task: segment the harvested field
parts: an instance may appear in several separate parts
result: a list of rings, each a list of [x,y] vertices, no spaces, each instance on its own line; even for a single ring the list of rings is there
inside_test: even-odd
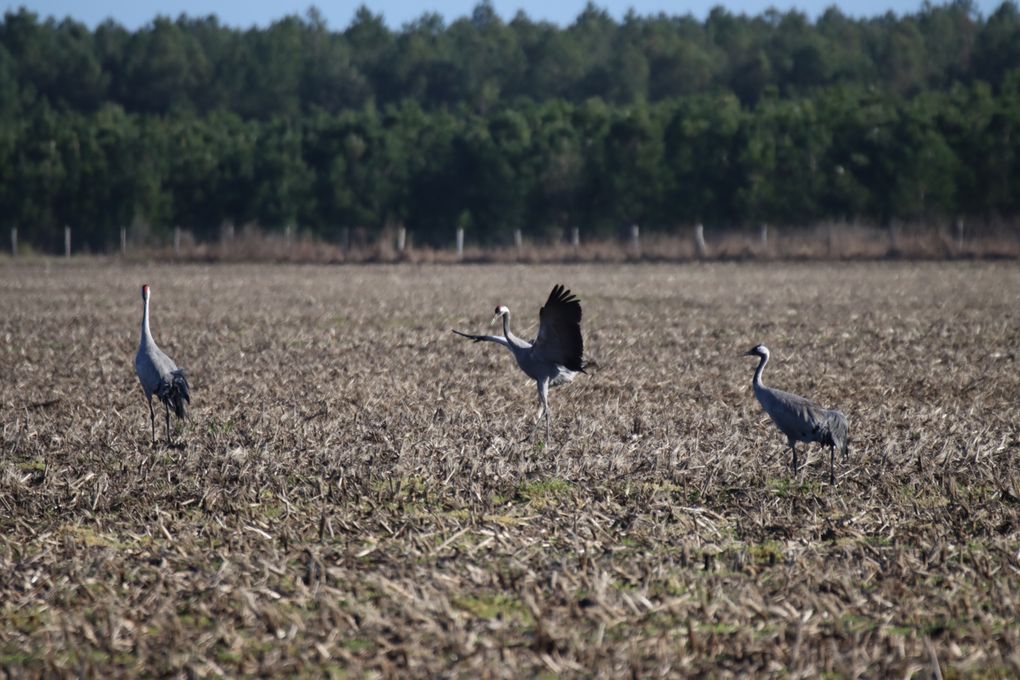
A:
[[[144,266],[85,260],[0,266],[0,665],[10,676],[94,675],[535,676],[770,675],[850,677],[924,676],[1020,676],[1020,268],[1014,264],[897,262],[599,266]],[[519,335],[534,333],[539,305],[558,281],[582,298],[587,349],[600,368],[551,393],[554,442],[525,441],[537,410],[535,390],[503,348],[457,339],[449,330],[482,331],[497,303],[510,305]],[[827,483],[828,451],[812,445],[807,468],[793,480],[784,439],[763,414],[750,391],[755,360],[738,355],[760,341],[774,351],[765,382],[843,409],[851,419],[852,449],[834,488]],[[191,373],[193,417],[177,435],[183,447],[150,446],[148,413],[133,370],[144,281],[152,284],[152,328],[161,347]]]

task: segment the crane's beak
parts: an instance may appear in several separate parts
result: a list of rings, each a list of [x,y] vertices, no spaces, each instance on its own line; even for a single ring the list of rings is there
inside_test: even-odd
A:
[[[494,325],[501,316],[501,314],[495,314],[490,322],[490,326]]]
[[[749,350],[741,355],[742,356],[757,356],[757,355],[753,348],[752,350]]]

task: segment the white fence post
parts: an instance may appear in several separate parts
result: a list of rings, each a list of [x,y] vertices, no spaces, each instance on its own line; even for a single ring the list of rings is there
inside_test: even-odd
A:
[[[71,228],[65,224],[64,232],[65,252],[65,258],[71,258]]]
[[[694,240],[695,250],[698,258],[705,258],[707,255],[707,249],[704,237],[704,226],[699,222],[695,227],[694,232]]]
[[[457,228],[456,233],[456,249],[457,259],[460,260],[463,258],[464,240],[464,228]]]
[[[571,233],[571,244],[575,251],[579,250],[580,244],[580,231],[579,227],[573,227]]]
[[[127,246],[127,231],[125,227],[120,227],[120,252],[122,256],[126,256]]]
[[[226,221],[220,224],[219,247],[221,256],[229,254],[233,251],[234,233],[234,224],[230,221]]]
[[[174,250],[175,256],[180,256],[181,238],[181,231],[179,226],[174,226]]]
[[[293,225],[288,223],[285,227],[284,233],[285,245],[286,249],[291,249],[294,227]]]
[[[514,230],[514,244],[517,251],[518,257],[523,246],[523,241],[522,230],[518,228]]]
[[[957,247],[958,252],[962,252],[964,247],[965,235],[965,227],[963,219],[957,219],[955,224]]]
[[[767,223],[761,223],[759,230],[759,237],[760,245],[763,249],[768,247],[768,227]]]
[[[406,228],[403,226],[399,226],[397,233],[397,249],[398,253],[404,253],[406,244]]]
[[[630,228],[630,238],[632,250],[635,257],[640,257],[641,253],[640,238],[640,230],[638,224],[632,224]]]
[[[18,235],[16,227],[11,227],[11,249],[12,257],[18,257]]]

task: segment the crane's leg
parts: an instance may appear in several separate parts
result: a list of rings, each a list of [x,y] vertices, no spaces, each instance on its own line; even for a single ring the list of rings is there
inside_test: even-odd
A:
[[[548,404],[548,400],[549,380],[542,380],[537,382],[540,405],[538,416],[535,425],[536,430],[544,414],[546,425],[546,441],[550,440],[551,428],[551,413]]]
[[[152,435],[152,443],[155,444],[156,443],[155,434],[155,418],[156,418],[154,410],[152,403],[152,397],[148,395],[148,404],[150,412],[150,416]]]
[[[548,444],[552,431],[553,412],[549,408],[549,380],[544,380],[539,383],[539,397],[542,401],[542,407],[546,414],[546,441]]]
[[[793,475],[796,476],[798,472],[798,461],[797,454],[795,446],[795,441],[794,443],[791,439],[790,444],[792,452],[792,467]]]
[[[834,444],[830,446],[830,484],[835,486],[834,465],[834,458],[835,446]]]
[[[165,409],[166,427],[167,443],[168,445],[172,443],[171,437],[170,424],[170,420],[169,405],[166,403],[164,403]]]

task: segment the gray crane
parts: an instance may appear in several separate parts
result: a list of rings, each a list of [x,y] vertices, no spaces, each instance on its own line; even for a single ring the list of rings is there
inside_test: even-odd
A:
[[[848,456],[849,440],[848,423],[845,415],[841,411],[821,408],[803,397],[765,386],[762,381],[762,373],[771,356],[767,346],[760,344],[746,352],[744,356],[756,356],[760,358],[753,380],[753,387],[756,398],[775,424],[787,437],[793,455],[792,462],[794,476],[798,472],[796,442],[816,442],[830,446],[830,483],[835,484],[834,465],[835,449],[839,446],[844,462]]]
[[[580,301],[561,285],[555,285],[540,312],[540,324],[536,339],[530,343],[514,335],[509,328],[510,310],[505,306],[497,306],[490,326],[502,317],[503,327],[503,336],[473,335],[454,330],[453,332],[476,342],[484,341],[495,342],[508,348],[514,356],[518,365],[528,376],[536,381],[540,405],[536,427],[544,415],[546,426],[546,439],[550,439],[551,423],[551,413],[548,402],[548,389],[572,381],[577,374],[585,372],[586,363],[583,357],[583,342],[580,325],[582,316]]]
[[[150,333],[149,312],[150,285],[142,285],[143,311],[140,344],[135,360],[135,367],[141,386],[148,401],[152,430],[152,442],[155,443],[155,421],[156,417],[151,398],[155,395],[165,406],[167,443],[171,444],[170,423],[170,410],[180,419],[187,417],[187,406],[190,402],[190,389],[185,372],[181,369],[157,346]]]

